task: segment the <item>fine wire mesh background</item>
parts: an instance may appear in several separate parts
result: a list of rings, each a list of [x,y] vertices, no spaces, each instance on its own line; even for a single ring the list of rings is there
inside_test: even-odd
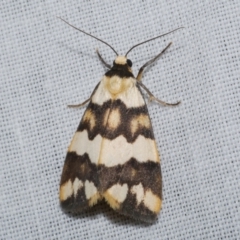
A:
[[[239,161],[240,147],[239,141],[240,125],[240,86],[239,75],[240,53],[239,48],[240,30],[240,1],[234,1],[96,1],[71,1],[3,1],[0,10],[1,34],[0,55],[0,117],[1,146],[0,157],[0,239],[220,239],[239,239],[240,233],[240,165]],[[73,216],[65,213],[59,207],[58,192],[60,178],[67,147],[77,127],[85,108],[75,109],[67,109],[67,104],[79,103],[87,99],[105,71],[95,52],[96,47],[110,65],[115,57],[113,51],[103,44],[71,28],[55,17],[59,15],[76,26],[95,35],[111,44],[120,54],[124,54],[134,44],[182,26],[186,28],[134,49],[128,56],[133,62],[135,76],[142,65],[157,54],[172,40],[173,44],[161,58],[144,72],[143,83],[160,99],[170,102],[183,101],[179,107],[164,107],[155,103],[148,104],[157,143],[160,152],[163,180],[163,207],[156,223],[149,225],[138,223],[116,213],[103,203],[84,213]]]

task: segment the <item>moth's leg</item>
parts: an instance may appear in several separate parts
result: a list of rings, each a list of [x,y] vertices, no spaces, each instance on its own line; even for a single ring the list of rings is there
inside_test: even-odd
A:
[[[150,98],[150,101],[156,101],[161,104],[165,106],[176,106],[182,102],[180,101],[179,101],[175,103],[168,103],[161,100],[155,97],[145,85],[140,81],[138,81],[137,84],[138,84],[146,91]]]
[[[140,81],[141,81],[144,68],[148,66],[158,59],[167,49],[171,46],[172,42],[170,42],[157,56],[147,62],[141,67],[139,71],[136,79]]]
[[[100,60],[107,68],[111,69],[111,66],[105,62],[105,61],[100,54],[98,50],[98,48],[96,51],[98,56]]]
[[[68,107],[73,108],[75,108],[80,107],[84,105],[91,100],[91,96],[90,98],[83,102],[79,104],[75,105],[68,105]]]

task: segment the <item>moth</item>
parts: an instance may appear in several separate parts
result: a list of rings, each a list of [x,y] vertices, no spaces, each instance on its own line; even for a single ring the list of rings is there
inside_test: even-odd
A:
[[[144,222],[153,222],[156,218],[162,206],[162,179],[160,165],[160,160],[146,103],[143,96],[142,89],[149,95],[151,101],[154,100],[164,105],[175,106],[181,102],[173,103],[174,104],[164,102],[156,98],[141,81],[144,68],[150,65],[157,59],[170,47],[170,43],[155,57],[143,65],[139,71],[137,77],[134,77],[132,70],[132,64],[131,60],[127,58],[128,53],[137,46],[163,36],[179,29],[176,29],[170,32],[135,45],[123,56],[120,55],[107,43],[98,38],[75,27],[59,17],[63,21],[77,30],[98,40],[110,47],[117,55],[112,66],[109,66],[97,50],[97,54],[100,60],[108,70],[97,85],[91,95],[89,99],[78,105],[70,105],[70,107],[79,107],[89,102],[84,114],[68,149],[61,177],[59,196],[62,208],[71,212],[77,212],[85,210],[100,201],[104,199],[113,209],[122,214]]]

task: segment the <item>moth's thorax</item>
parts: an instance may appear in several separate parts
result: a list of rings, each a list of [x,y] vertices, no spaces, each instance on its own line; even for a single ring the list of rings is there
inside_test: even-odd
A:
[[[136,79],[135,79],[131,77],[124,77],[122,78],[116,75],[114,75],[110,77],[106,76],[104,76],[103,80],[105,89],[111,94],[113,98],[119,94],[126,92],[132,88],[136,85]]]
[[[104,86],[105,90],[111,94],[112,98],[116,98],[118,95],[128,91],[136,85],[136,80],[133,75],[132,72],[131,65],[132,67],[132,62],[124,56],[117,56],[114,61],[113,64],[112,68],[106,73],[103,79]]]

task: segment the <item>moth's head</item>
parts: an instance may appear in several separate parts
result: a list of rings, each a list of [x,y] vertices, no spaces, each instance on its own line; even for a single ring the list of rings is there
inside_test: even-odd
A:
[[[132,61],[129,59],[128,59],[124,56],[117,56],[114,61],[113,64],[113,66],[126,67],[127,67],[129,71],[133,71],[131,69],[132,65]]]

